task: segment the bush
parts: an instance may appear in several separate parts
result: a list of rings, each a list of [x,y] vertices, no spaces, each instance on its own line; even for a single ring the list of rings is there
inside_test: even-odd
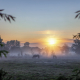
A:
[[[7,75],[8,73],[2,69],[0,69],[0,80],[11,80],[12,77]]]

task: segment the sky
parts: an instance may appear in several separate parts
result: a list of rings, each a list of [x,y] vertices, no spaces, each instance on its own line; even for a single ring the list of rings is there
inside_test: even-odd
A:
[[[7,20],[6,23],[2,18],[0,21],[0,34],[3,39],[4,42],[12,40],[18,40],[22,43],[27,42],[34,43],[32,44],[37,43],[43,43],[47,42],[47,38],[48,38],[52,37],[57,39],[58,40],[62,40],[62,42],[66,42],[66,43],[70,42],[71,44],[73,36],[74,35],[78,33],[79,33],[80,29],[80,21],[79,19],[75,19],[76,14],[75,12],[79,10],[80,10],[80,0],[0,0],[0,9],[4,9],[3,13],[10,14],[14,16],[15,18],[16,16],[15,23],[13,20],[10,24]]]

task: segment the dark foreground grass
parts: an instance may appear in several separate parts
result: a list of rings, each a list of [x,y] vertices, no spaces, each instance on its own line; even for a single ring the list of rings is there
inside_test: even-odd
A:
[[[72,71],[73,70],[76,68],[80,68],[80,64],[79,60],[63,59],[33,59],[19,58],[9,59],[11,58],[7,59],[0,60],[0,68],[3,68],[4,71],[8,72],[7,76],[9,77],[10,76],[12,77],[11,80],[55,80],[55,77],[57,80],[56,76],[58,77],[60,74],[60,77],[64,78],[65,80],[67,79],[64,77],[68,77],[72,75],[73,74]],[[63,80],[62,78],[61,80]]]

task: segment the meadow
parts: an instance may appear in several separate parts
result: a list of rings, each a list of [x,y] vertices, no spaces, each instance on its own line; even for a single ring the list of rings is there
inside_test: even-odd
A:
[[[5,69],[6,73],[7,71],[9,76],[11,75],[13,79],[11,80],[15,79],[16,80],[18,78],[19,78],[18,80],[50,80],[54,78],[54,76],[57,76],[62,74],[66,76],[70,75],[72,74],[72,70],[77,69],[75,68],[80,68],[80,59],[69,59],[71,58],[67,59],[64,58],[64,59],[59,58],[55,59],[36,59],[38,58],[34,59],[30,58],[26,59],[28,58],[18,57],[14,57],[16,58],[0,58],[0,68],[3,68],[4,71]]]

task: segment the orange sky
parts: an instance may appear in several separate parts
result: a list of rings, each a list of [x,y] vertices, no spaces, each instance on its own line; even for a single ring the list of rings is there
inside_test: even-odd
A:
[[[0,37],[2,37],[4,42],[8,41],[9,40],[18,40],[22,42],[26,42],[35,43],[40,43],[44,44],[48,42],[46,41],[50,38],[54,38],[59,42],[57,43],[68,42],[73,42],[68,38],[66,38],[72,36],[71,34],[70,36],[68,31],[68,37],[67,34],[65,39],[64,36],[65,38],[64,33],[63,31],[55,31],[47,30],[45,31],[39,31],[31,32],[27,32],[27,34],[25,33],[21,33],[23,34],[22,36],[20,32],[20,35],[16,33],[11,34],[7,33],[6,35],[4,34]],[[65,33],[66,35],[66,32]],[[8,34],[9,34],[9,35],[8,36]]]
[[[65,42],[66,43],[72,43],[72,41],[73,35],[74,35],[80,32],[80,21],[79,19],[75,19],[76,14],[75,12],[80,9],[80,3],[79,5],[80,1],[79,0],[75,1],[76,0],[71,1],[73,0],[65,0],[67,1],[63,0],[23,0],[25,1],[21,0],[19,1],[15,0],[11,1],[12,0],[1,0],[1,2],[0,7],[5,10],[2,12],[8,14],[15,16],[13,17],[16,17],[15,22],[13,20],[10,24],[7,20],[6,23],[2,18],[0,21],[0,34],[4,42],[12,40],[17,40],[21,42],[22,43],[26,42],[35,43],[46,44],[47,42],[47,38],[51,38],[49,37],[56,38],[58,41],[59,42],[55,44],[57,45]],[[15,3],[15,7],[14,5]],[[6,4],[7,3],[9,4]]]

